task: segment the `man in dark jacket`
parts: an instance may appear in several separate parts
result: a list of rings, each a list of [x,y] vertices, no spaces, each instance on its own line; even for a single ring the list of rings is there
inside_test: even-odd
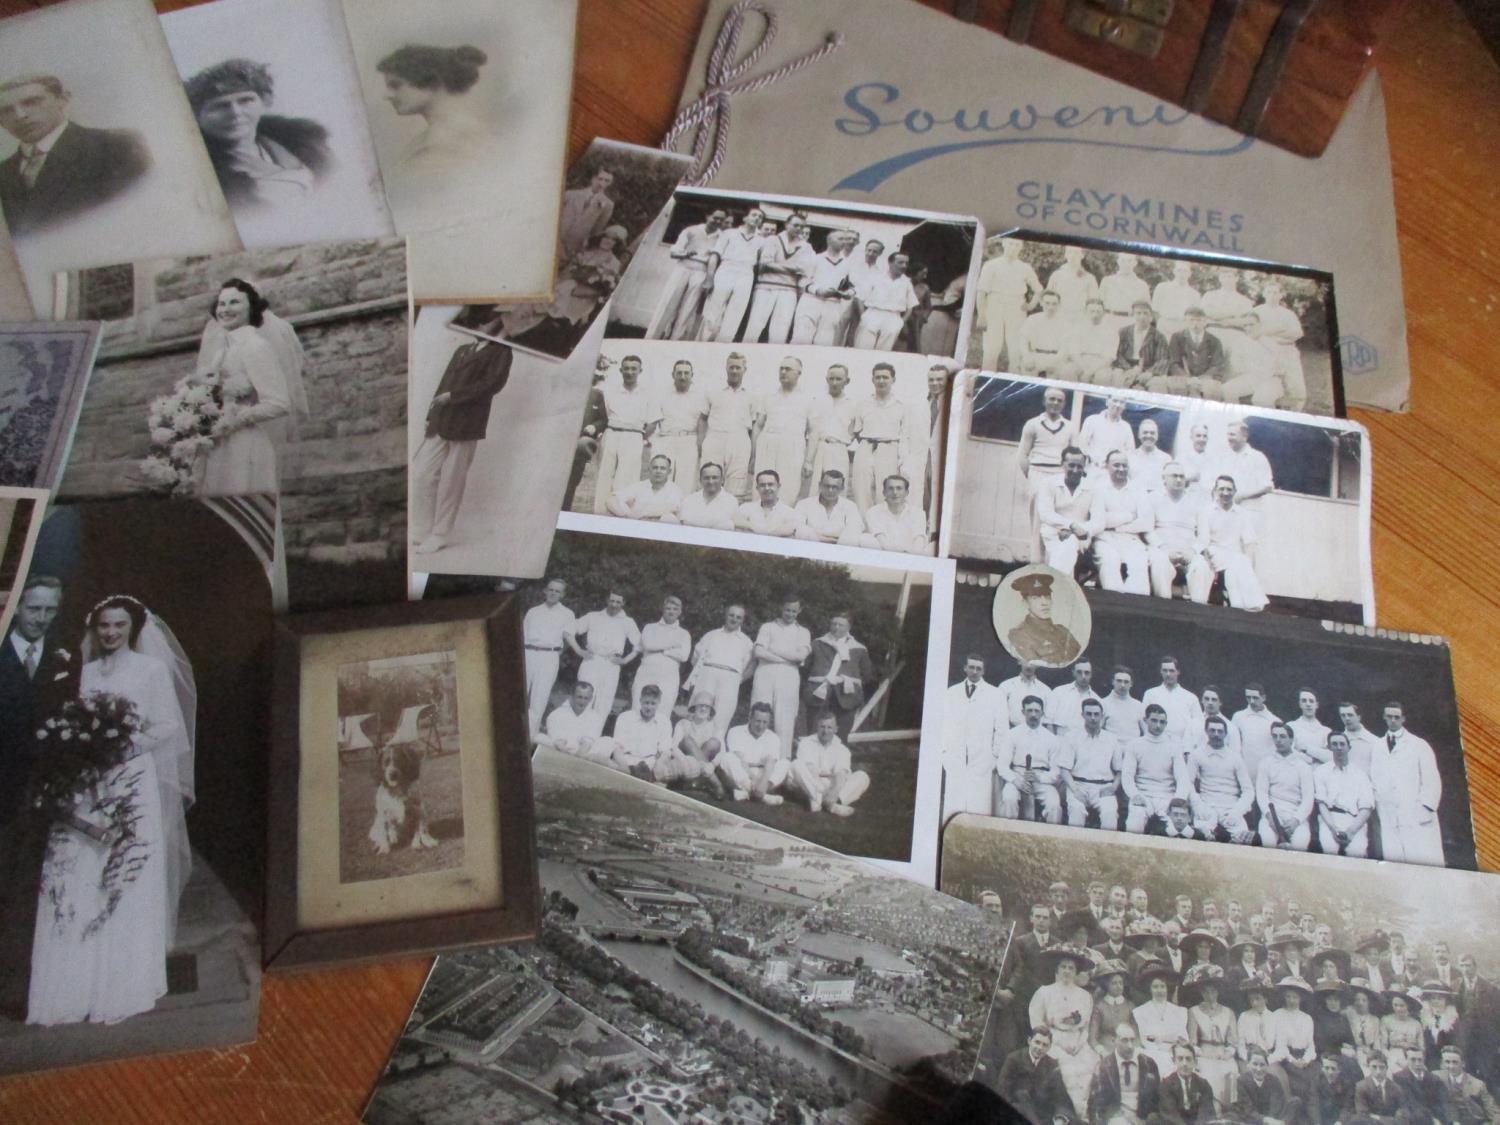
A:
[[[132,131],[89,128],[68,120],[69,94],[57,77],[38,73],[0,82],[0,126],[20,143],[17,150],[0,164],[0,207],[12,236],[21,237],[74,218],[124,193],[140,179],[151,165],[150,155],[140,135]]]
[[[1152,307],[1148,301],[1135,301],[1132,308],[1133,322],[1119,329],[1117,353],[1112,365],[1116,373],[1117,384],[1126,388],[1145,388],[1152,377],[1166,376],[1170,363],[1168,340],[1155,324]]]
[[[1074,1109],[1063,1082],[1057,1061],[1048,1054],[1053,1039],[1050,1030],[1040,1026],[1032,1032],[1028,1044],[1008,1054],[1002,1066],[997,1084],[999,1094],[1011,1107],[1037,1125],[1050,1125],[1055,1115],[1062,1113],[1072,1115]]]
[[[1179,1042],[1173,1046],[1172,1054],[1175,1069],[1172,1074],[1162,1079],[1159,1108],[1160,1119],[1175,1125],[1192,1125],[1209,1121],[1214,1115],[1214,1096],[1209,1083],[1196,1072],[1196,1050],[1190,1043]]]
[[[492,400],[507,384],[513,357],[510,347],[490,340],[474,340],[459,347],[451,357],[427,411],[425,435],[414,456],[411,470],[414,480],[412,535],[416,553],[432,553],[447,547],[462,501],[467,478],[478,442],[486,436]]]
[[[1122,1108],[1134,1114],[1134,1120],[1146,1121],[1157,1111],[1160,1095],[1160,1077],[1155,1061],[1138,1051],[1138,1033],[1129,1022],[1119,1024],[1115,1033],[1115,1050],[1100,1061],[1095,1071],[1088,1095],[1087,1116],[1090,1125],[1106,1125]]]

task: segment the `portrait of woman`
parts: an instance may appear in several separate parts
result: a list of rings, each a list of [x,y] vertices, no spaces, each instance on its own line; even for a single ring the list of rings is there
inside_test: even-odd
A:
[[[467,45],[452,47],[406,44],[382,58],[375,67],[383,76],[387,101],[398,116],[421,116],[424,126],[405,146],[398,157],[403,167],[414,175],[473,169],[479,162],[501,159],[498,141],[468,95],[478,81],[488,56],[477,47]]]
[[[234,212],[298,203],[309,197],[335,168],[329,148],[327,129],[310,119],[272,114],[274,86],[269,67],[248,59],[234,58],[197,72],[185,82],[186,93],[226,199]]]
[[[294,437],[294,423],[309,412],[302,376],[303,349],[290,325],[270,311],[268,302],[250,282],[232,277],[220,289],[200,346],[195,376],[201,380],[218,377],[224,411],[214,429],[197,492],[205,496],[276,492],[279,485],[278,450]]]
[[[140,721],[128,759],[104,773],[94,792],[78,800],[76,824],[53,826],[43,867],[33,951],[27,1023],[43,1025],[89,1021],[113,1023],[153,1008],[167,990],[166,958],[174,943],[178,906],[192,866],[184,813],[194,800],[194,749],[196,692],[191,665],[167,626],[134,597],[114,594],[95,605],[86,618],[78,699],[85,704],[103,694],[128,700]],[[112,878],[112,830],[86,831],[103,798],[127,796],[133,801],[134,859]]]

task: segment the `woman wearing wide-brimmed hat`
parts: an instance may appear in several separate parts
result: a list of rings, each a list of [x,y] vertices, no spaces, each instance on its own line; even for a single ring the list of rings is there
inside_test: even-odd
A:
[[[1108,958],[1094,967],[1092,982],[1097,996],[1090,1024],[1090,1045],[1101,1055],[1113,1049],[1115,1030],[1122,1024],[1133,1024],[1133,1005],[1127,993],[1129,973],[1126,963]]]
[[[1381,1019],[1385,1050],[1389,1056],[1392,1070],[1404,1069],[1407,1059],[1414,1054],[1425,1054],[1424,1029],[1417,1015],[1421,1008],[1421,999],[1405,990],[1392,988],[1385,991],[1384,995],[1390,1010]]]
[[[1465,1046],[1460,1040],[1457,994],[1437,980],[1430,980],[1423,983],[1420,990],[1421,999],[1424,1007],[1420,1017],[1424,1030],[1424,1043],[1428,1067],[1436,1070],[1441,1067],[1441,1050],[1447,1046]]]
[[[1235,1013],[1220,1001],[1225,982],[1225,971],[1216,964],[1192,966],[1185,975],[1178,997],[1187,1010],[1188,1039],[1197,1049],[1199,1062],[1198,1071],[1211,1086],[1220,1105],[1225,1107],[1234,1100],[1234,1079],[1237,1072],[1235,1057],[1238,1036]]]
[[[1352,975],[1352,958],[1350,953],[1344,950],[1331,947],[1315,951],[1310,958],[1311,971],[1310,978],[1315,985],[1321,982],[1332,980],[1342,982],[1347,981]]]
[[[1285,925],[1275,929],[1266,941],[1271,953],[1272,961],[1271,970],[1273,978],[1278,982],[1286,976],[1305,980],[1309,972],[1307,959],[1312,949],[1312,940],[1295,926]]]
[[[1350,1000],[1343,1013],[1349,1024],[1357,1058],[1363,1074],[1370,1052],[1384,1049],[1384,1039],[1381,1027],[1380,1014],[1383,1007],[1383,999],[1380,992],[1371,986],[1367,978],[1356,976],[1349,979],[1348,986]]]
[[[1141,1036],[1142,1050],[1156,1063],[1160,1074],[1170,1074],[1174,1068],[1171,1051],[1173,1044],[1187,1036],[1187,1010],[1169,999],[1179,980],[1179,973],[1164,961],[1152,961],[1141,967],[1136,974],[1136,988],[1147,993],[1150,999],[1134,1008],[1134,1022]]]
[[[1088,1088],[1097,1058],[1088,1041],[1094,1002],[1093,996],[1077,983],[1079,974],[1092,968],[1093,962],[1088,950],[1067,945],[1055,945],[1040,954],[1040,971],[1044,979],[1051,978],[1052,983],[1041,986],[1033,993],[1028,1010],[1031,1028],[1048,1027],[1053,1037],[1049,1053],[1058,1063],[1063,1083],[1075,1105],[1086,1105]]]
[[[1301,977],[1284,976],[1275,983],[1282,1004],[1273,1017],[1276,1040],[1269,1061],[1282,1067],[1286,1075],[1290,1092],[1295,1096],[1306,1100],[1318,1069],[1312,1017],[1307,1010],[1314,998],[1313,988]]]
[[[1268,986],[1273,983],[1268,964],[1269,954],[1266,946],[1260,942],[1245,940],[1236,943],[1229,948],[1226,975],[1226,986],[1240,994],[1249,983],[1256,982]]]
[[[1314,1042],[1319,1058],[1336,1057],[1340,1063],[1340,1071],[1348,1082],[1357,1082],[1362,1076],[1362,1070],[1357,1060],[1353,1031],[1346,1014],[1350,993],[1348,985],[1341,979],[1325,976],[1314,985],[1315,999],[1310,1013],[1314,1023]]]

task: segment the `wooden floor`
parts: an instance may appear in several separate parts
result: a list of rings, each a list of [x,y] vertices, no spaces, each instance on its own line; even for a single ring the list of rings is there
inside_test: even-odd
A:
[[[1413,0],[1390,35],[1382,72],[1388,112],[1414,380],[1411,415],[1356,415],[1372,430],[1375,455],[1374,555],[1381,626],[1452,637],[1481,863],[1492,870],[1500,863],[1500,535],[1500,109],[1500,72],[1450,0]],[[249,1048],[106,1066],[0,1082],[0,1120],[30,1122],[215,1123],[348,1121],[358,1115],[422,983],[428,961],[414,960],[267,981],[258,1042]],[[699,21],[699,0],[584,0],[571,141],[575,154],[595,135],[654,144],[671,118]],[[0,12],[21,10],[26,0],[0,0]]]

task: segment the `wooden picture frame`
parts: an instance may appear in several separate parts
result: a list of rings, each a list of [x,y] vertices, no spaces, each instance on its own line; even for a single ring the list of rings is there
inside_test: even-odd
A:
[[[264,964],[272,972],[535,938],[541,918],[521,635],[521,607],[514,596],[490,596],[303,614],[278,620],[275,635]],[[431,782],[440,765],[457,778],[457,815],[432,822],[431,843],[410,846],[442,810],[418,788],[401,785],[403,817],[417,793],[414,821],[422,826],[382,854],[373,839],[392,804],[381,784],[400,747],[410,741]],[[354,699],[356,686],[380,702],[379,714],[339,716],[339,701]],[[429,868],[351,873],[349,864],[396,863],[400,860],[428,864]],[[431,676],[431,704],[408,707],[411,680]],[[369,774],[360,782],[361,754],[372,751]],[[445,723],[458,749],[448,756],[443,738]],[[373,803],[357,801],[361,783],[375,793]],[[462,862],[429,858],[456,854]]]

